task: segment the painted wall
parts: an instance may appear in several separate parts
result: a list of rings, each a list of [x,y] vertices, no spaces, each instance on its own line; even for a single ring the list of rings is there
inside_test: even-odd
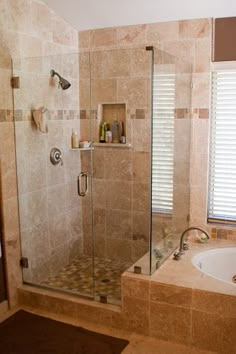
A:
[[[213,17],[227,17],[236,15],[236,4],[234,0],[200,0],[196,1],[182,0],[175,1],[171,0],[162,1],[160,0],[122,0],[118,1],[112,0],[71,0],[69,7],[67,2],[63,0],[44,0],[47,4],[76,28],[80,30],[131,25],[148,23],[152,23],[185,19],[189,19]]]

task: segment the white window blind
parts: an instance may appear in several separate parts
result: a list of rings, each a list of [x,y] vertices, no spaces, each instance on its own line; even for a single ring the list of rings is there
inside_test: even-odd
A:
[[[209,180],[208,215],[208,220],[214,219],[230,221],[236,220],[236,69],[217,70],[212,73],[212,97],[211,120],[211,134],[210,157]]]
[[[157,212],[164,213],[172,213],[173,209],[173,181],[174,159],[174,126],[175,104],[175,74],[167,73],[154,73],[153,92],[153,146],[152,151],[153,155],[152,158],[152,209]]]

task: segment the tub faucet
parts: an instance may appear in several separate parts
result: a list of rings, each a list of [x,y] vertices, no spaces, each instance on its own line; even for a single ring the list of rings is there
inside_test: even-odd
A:
[[[184,237],[188,232],[193,230],[197,230],[201,232],[206,235],[207,239],[210,239],[210,237],[208,233],[203,229],[199,227],[190,227],[186,229],[185,229],[181,235],[180,240],[180,244],[179,251],[174,253],[174,257],[173,255],[174,260],[180,260],[182,254],[183,256],[184,252],[184,251],[189,249],[189,247],[186,241],[185,242],[185,237]]]

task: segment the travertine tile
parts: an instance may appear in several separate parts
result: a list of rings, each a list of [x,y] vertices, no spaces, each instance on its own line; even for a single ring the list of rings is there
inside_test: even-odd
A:
[[[131,72],[131,50],[129,49],[115,49],[117,50],[105,51],[103,53],[103,69],[104,73],[103,73],[105,78],[113,78],[124,77],[126,78],[130,76]]]
[[[108,180],[132,181],[132,154],[129,150],[125,151],[123,151],[115,150],[111,151],[110,150],[105,152],[105,157],[104,161],[105,169],[105,178]]]
[[[22,254],[24,257],[28,257],[30,260],[38,256],[36,255],[43,254],[45,258],[45,259],[49,257],[49,250],[48,229],[48,225],[47,223],[43,223],[38,225],[34,227],[21,232],[21,244]]]
[[[117,98],[119,102],[127,102],[127,105],[131,108],[139,108],[148,107],[149,103],[148,94],[148,80],[144,79],[119,79],[118,82],[118,89]]]
[[[93,202],[95,207],[99,207],[101,208],[106,207],[106,200],[107,188],[107,184],[105,180],[95,179],[93,181]],[[115,191],[114,192],[115,194]],[[116,192],[117,194],[117,191]]]
[[[143,280],[137,279],[130,276],[123,275],[121,278],[122,284],[122,295],[143,300],[149,301],[149,286],[150,282]]]
[[[205,39],[197,39],[195,43],[195,55],[194,72],[208,72],[210,71],[211,53],[211,38],[207,38]]]
[[[82,50],[87,50],[89,49],[90,41],[90,32],[89,30],[87,31],[79,31],[78,36],[79,34],[79,48]]]
[[[133,186],[133,210],[136,211],[147,211],[149,208],[151,202],[150,193],[150,186],[147,182],[146,184],[142,183],[134,183]]]
[[[190,309],[154,302],[150,302],[150,335],[157,338],[168,340],[176,342],[185,343],[189,344],[191,340],[191,313]]]
[[[132,216],[131,212],[127,211],[111,209],[110,210],[106,210],[106,236],[108,237],[115,238],[128,239],[132,239]]]
[[[154,302],[158,302],[170,304],[178,306],[182,306],[186,308],[191,308],[192,304],[192,289],[178,286],[170,286],[163,283],[150,282],[150,300]]]
[[[131,72],[133,77],[150,77],[151,75],[151,59],[150,52],[145,49],[133,48],[132,51],[132,63]]]
[[[93,151],[93,174],[94,178],[99,179],[105,178],[105,152],[104,150],[99,148],[99,149]]]
[[[231,354],[235,353],[236,347],[235,331],[236,329],[236,318],[225,317],[214,314],[194,310],[192,313],[192,337],[193,345],[201,349],[217,351],[217,352]]]
[[[86,53],[81,53],[78,55],[79,65],[79,78],[82,79],[89,79],[90,77],[90,60],[89,53],[85,52]]]
[[[133,298],[128,296],[124,296],[123,299],[123,303],[122,310],[124,321],[124,328],[130,331],[144,335],[148,335],[149,333],[149,302],[142,299]]]
[[[150,154],[146,152],[134,152],[133,155],[133,177],[135,182],[137,182],[148,183],[150,178]]]
[[[179,25],[178,21],[174,21],[172,22],[166,22],[150,24],[147,25],[147,42],[150,43],[157,45],[161,42],[173,40],[178,40],[179,38]]]
[[[91,104],[92,108],[97,109],[98,104],[101,103],[109,103],[116,102],[117,98],[117,81],[114,79],[93,79],[91,83],[91,97],[92,101]]]
[[[136,262],[148,252],[149,248],[149,241],[147,240],[140,239],[138,240],[134,240],[132,244],[132,262],[134,263]],[[142,269],[142,273],[145,274],[145,270],[143,269]],[[148,269],[147,274],[149,274],[149,270]],[[137,265],[139,265],[138,263]],[[142,267],[142,265],[140,266]]]
[[[53,41],[60,44],[73,47],[77,42],[78,40],[78,36],[77,31],[70,26],[68,24],[65,20],[54,15],[53,18]]]
[[[42,39],[46,41],[47,40],[52,41],[52,33],[53,29],[52,24],[53,24],[52,19],[52,12],[47,5],[43,4],[44,3],[39,3],[32,1],[31,4],[31,10],[32,28],[32,32],[37,36],[42,38]]]
[[[180,38],[197,38],[210,37],[211,33],[211,19],[195,19],[193,20],[187,20],[179,21],[179,32]]]
[[[132,252],[131,241],[127,240],[116,239],[112,238],[107,238],[106,242],[107,244],[107,257],[111,259],[113,259],[113,258],[117,260],[127,261],[127,262],[131,261]]]
[[[195,73],[197,74],[193,74],[193,80],[192,99],[192,107],[210,108],[209,107],[209,100],[210,78],[209,74],[205,74]]]
[[[102,51],[97,51],[93,52],[90,52],[90,69],[91,79],[100,78],[106,78],[108,77],[104,75],[104,52]],[[111,53],[111,51],[108,52]]]
[[[149,214],[147,209],[146,212],[133,212],[133,240],[148,240],[149,234]]]
[[[108,185],[106,182],[106,187],[105,185],[107,196],[107,207],[113,209],[127,210],[131,210],[132,202],[132,182],[122,181],[110,181]]]
[[[67,215],[67,214],[62,213],[60,214],[52,215],[50,220],[49,227],[49,243],[52,250],[66,242],[67,239],[68,241],[69,229],[69,221]]]
[[[196,310],[214,314],[217,314],[224,317],[229,317],[236,318],[236,298],[233,296],[210,292],[194,289],[193,292],[193,300],[192,307]]]
[[[90,31],[90,48],[94,49],[95,48],[107,47],[116,45],[117,43],[117,29],[115,28],[105,28],[107,29],[102,29],[94,30]]]
[[[23,33],[31,32],[32,29],[30,25],[28,20],[29,14],[29,5],[30,7],[31,9],[31,3],[29,4],[29,1],[25,0],[21,0],[13,1],[15,0],[11,0],[7,2],[5,2],[6,6],[6,15],[5,20],[7,24],[7,28],[14,31],[18,32],[25,32]]]
[[[79,95],[80,109],[89,109],[90,107],[90,83],[89,79],[81,79],[79,85],[80,89],[79,91]]]
[[[20,222],[21,230],[29,228],[46,221],[47,219],[47,195],[45,190],[39,190],[34,192],[20,196],[19,200]]]
[[[133,149],[135,152],[149,152],[151,147],[151,125],[150,121],[145,119],[146,120],[132,120],[132,131],[133,145]]]
[[[138,45],[145,44],[146,42],[146,33],[147,25],[133,25],[135,26],[130,26],[118,27],[117,30],[117,39],[118,43],[122,46],[132,46],[133,44]]]
[[[186,62],[192,63],[194,58],[195,52],[195,41],[191,39],[187,39],[185,40],[181,40],[177,41],[177,40],[163,42],[160,49]]]

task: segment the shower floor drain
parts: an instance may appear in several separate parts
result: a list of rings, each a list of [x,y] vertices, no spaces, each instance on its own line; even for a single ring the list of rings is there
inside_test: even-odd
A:
[[[236,276],[235,274],[232,278],[233,283],[235,283],[236,285]]]
[[[102,279],[101,282],[104,283],[109,283],[110,281],[110,279]]]

